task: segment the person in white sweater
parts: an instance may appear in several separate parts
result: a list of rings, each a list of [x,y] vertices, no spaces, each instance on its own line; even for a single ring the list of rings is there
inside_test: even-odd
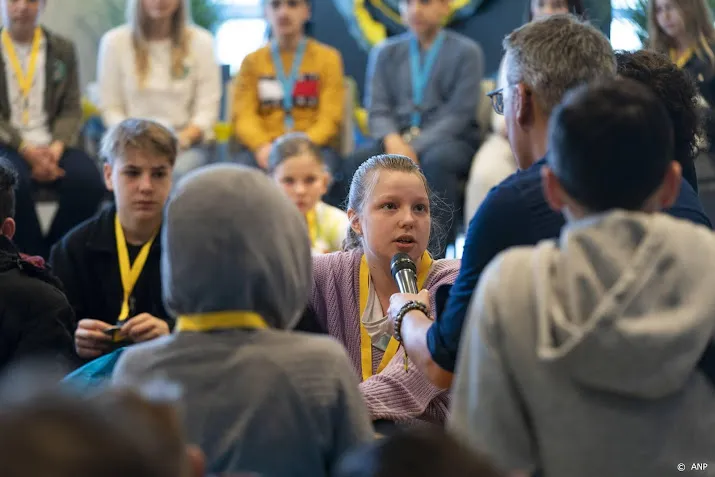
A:
[[[128,23],[107,32],[100,41],[98,64],[98,77],[101,115],[106,127],[112,127],[129,117],[155,120],[175,130],[181,149],[174,171],[176,177],[208,162],[208,155],[202,145],[213,133],[213,128],[218,118],[221,93],[220,69],[215,58],[213,39],[209,32],[190,23],[188,0],[172,0],[160,3],[143,0],[130,0],[127,4]]]

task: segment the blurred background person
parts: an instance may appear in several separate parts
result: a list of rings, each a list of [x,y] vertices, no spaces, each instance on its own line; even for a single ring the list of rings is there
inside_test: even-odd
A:
[[[177,137],[180,150],[173,173],[178,177],[210,161],[205,142],[212,138],[214,126],[218,119],[221,94],[221,82],[220,69],[217,62],[211,33],[191,23],[189,0],[127,0],[127,23],[106,33],[100,41],[97,73],[102,119],[108,129],[128,118],[140,118],[154,120],[173,130]]]
[[[39,25],[39,17],[46,5],[46,0],[0,0],[0,11],[2,18],[0,75],[3,93],[0,97],[0,154],[11,161],[19,175],[17,194],[17,226],[15,242],[22,252],[47,258],[52,245],[74,226],[93,215],[99,207],[105,192],[96,164],[88,155],[76,147],[82,120],[77,58],[74,43]],[[57,194],[58,208],[45,237],[37,213],[34,195],[38,188],[51,189]]]
[[[712,154],[715,149],[715,123],[712,117],[712,109],[715,99],[715,30],[710,8],[705,0],[650,0],[648,6],[648,24],[649,48],[669,56],[676,66],[689,72],[699,88],[706,119],[706,128],[707,150]],[[696,173],[694,164],[683,164],[683,176],[697,192],[698,189]],[[704,143],[700,146],[705,147]]]
[[[305,217],[310,237],[312,251],[316,254],[328,253],[341,250],[349,227],[348,215],[341,210],[325,203],[321,199],[327,193],[332,177],[323,159],[321,149],[312,143],[309,137],[303,133],[289,133],[279,138],[274,142],[269,156],[268,171],[275,180]]]

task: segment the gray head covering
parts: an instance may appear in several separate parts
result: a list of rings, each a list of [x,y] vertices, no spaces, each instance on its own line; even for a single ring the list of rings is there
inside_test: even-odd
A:
[[[271,327],[289,329],[295,326],[307,303],[312,281],[312,266],[309,237],[305,221],[299,211],[263,172],[236,165],[216,165],[200,169],[186,176],[180,181],[167,205],[162,236],[162,281],[164,301],[173,314],[180,315],[224,311],[253,311],[261,315]]]

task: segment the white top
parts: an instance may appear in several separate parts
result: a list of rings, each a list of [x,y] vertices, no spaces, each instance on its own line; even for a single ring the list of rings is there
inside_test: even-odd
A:
[[[124,25],[108,31],[101,39],[98,60],[98,82],[102,119],[108,128],[129,117],[152,119],[178,131],[191,124],[203,129],[205,135],[211,136],[218,117],[221,95],[221,81],[220,70],[214,51],[213,38],[209,32],[193,25],[189,26],[190,38],[190,50],[185,62],[185,74],[184,78],[174,79],[171,75],[171,45],[169,40],[149,42],[149,69],[144,85],[140,87],[136,71],[135,54],[129,25]]]
[[[10,107],[10,123],[20,134],[23,140],[30,144],[41,146],[49,145],[52,141],[52,137],[48,122],[48,117],[44,104],[44,97],[46,81],[46,38],[42,35],[33,82],[27,105],[20,89],[19,84],[6,51],[0,46],[5,64],[5,73],[7,84],[7,90]],[[32,43],[21,44],[13,42],[15,51],[24,73],[27,74]],[[22,117],[26,105],[29,113],[29,124],[23,124]]]
[[[368,296],[365,309],[361,321],[369,335],[373,346],[383,351],[387,349],[391,336],[387,330],[388,320],[382,311],[382,308],[371,280],[368,286]]]

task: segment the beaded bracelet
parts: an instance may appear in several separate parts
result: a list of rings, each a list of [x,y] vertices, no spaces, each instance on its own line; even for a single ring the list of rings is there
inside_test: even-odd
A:
[[[427,306],[420,302],[416,301],[409,301],[399,311],[395,319],[394,328],[394,337],[398,342],[402,343],[401,330],[402,323],[405,315],[411,311],[418,310],[429,316],[429,312]],[[408,372],[408,357],[406,348],[403,345],[405,372]]]

